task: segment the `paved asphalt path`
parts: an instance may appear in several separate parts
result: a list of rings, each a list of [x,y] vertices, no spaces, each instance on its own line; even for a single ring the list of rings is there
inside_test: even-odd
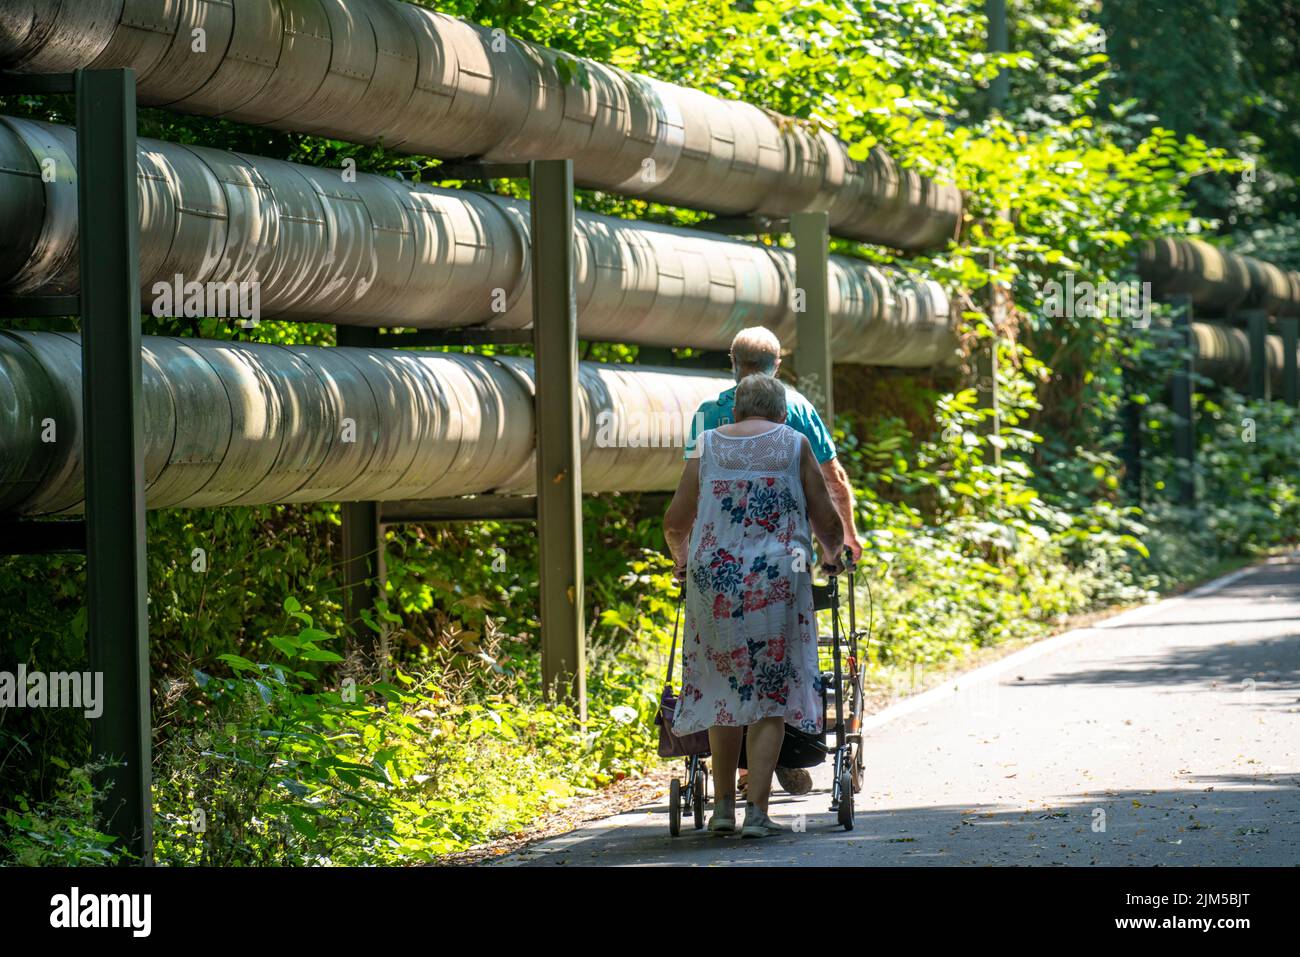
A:
[[[1238,572],[1188,593],[1043,641],[872,716],[867,727],[867,771],[853,832],[842,830],[829,810],[829,762],[814,771],[814,792],[801,798],[775,791],[770,813],[783,824],[805,824],[805,831],[758,840],[713,836],[687,828],[676,840],[668,835],[667,799],[549,840],[495,861],[495,866],[778,865],[1300,865],[1300,558],[1299,554]]]

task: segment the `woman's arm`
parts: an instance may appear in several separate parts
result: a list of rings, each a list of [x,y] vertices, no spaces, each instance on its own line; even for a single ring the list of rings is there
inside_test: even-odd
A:
[[[688,460],[664,519],[664,535],[676,566],[675,571],[680,577],[684,576],[690,535],[697,513],[699,481],[699,458]]]
[[[823,560],[837,565],[841,562],[844,545],[844,525],[831,497],[823,474],[806,437],[801,436],[800,474],[808,505],[809,519],[813,531],[822,546]]]

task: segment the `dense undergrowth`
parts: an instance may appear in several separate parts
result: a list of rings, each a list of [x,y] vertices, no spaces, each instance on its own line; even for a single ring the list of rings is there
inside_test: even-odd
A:
[[[1203,575],[1219,563],[1291,542],[1300,516],[1294,472],[1300,424],[1280,403],[1251,403],[1204,383],[1199,405],[1198,508],[1174,505],[1173,485],[1187,467],[1173,459],[1163,385],[1175,356],[1136,333],[1125,317],[1088,312],[1049,321],[1041,310],[1045,283],[1068,272],[1093,283],[1127,277],[1135,238],[1202,227],[1189,210],[1187,183],[1206,172],[1231,173],[1232,164],[1202,143],[1139,122],[1133,109],[1096,106],[1106,77],[1095,25],[1053,0],[1020,5],[1027,52],[1002,58],[1016,72],[1017,110],[988,116],[981,91],[994,62],[983,51],[983,22],[968,3],[822,0],[796,5],[632,0],[598,4],[463,3],[439,5],[540,41],[831,125],[856,145],[883,139],[900,159],[956,181],[968,192],[970,217],[962,244],[908,264],[957,287],[970,352],[999,337],[1001,416],[996,433],[966,367],[947,380],[860,373],[864,397],[844,406],[835,437],[858,494],[874,626],[869,658],[876,669],[940,665],[979,648],[1050,633],[1072,614],[1141,601]],[[675,608],[657,512],[630,495],[586,502],[589,721],[543,700],[537,638],[535,542],[531,528],[501,523],[413,528],[389,536],[388,603],[374,610],[369,634],[347,635],[342,625],[336,505],[154,512],[148,519],[157,859],[168,864],[420,863],[515,830],[574,797],[655,767],[651,718]],[[0,863],[106,863],[117,856],[92,826],[87,724],[78,712],[0,711]],[[84,668],[83,576],[75,558],[0,561],[1,667],[60,670]],[[142,133],[333,166],[352,155],[361,168],[418,178],[424,162],[378,149],[145,112]],[[1140,489],[1119,462],[1123,366],[1135,367],[1146,447]],[[585,193],[588,208],[679,223],[695,214]],[[269,341],[329,342],[328,327],[264,323],[251,335]],[[5,112],[61,118],[41,101],[6,102]],[[996,324],[983,307],[991,280],[1001,284],[1004,307]],[[634,348],[589,345],[589,357],[630,362]],[[211,337],[242,334],[205,319],[196,330]],[[837,250],[877,258],[884,253],[837,242]],[[149,319],[148,332],[194,332]]]

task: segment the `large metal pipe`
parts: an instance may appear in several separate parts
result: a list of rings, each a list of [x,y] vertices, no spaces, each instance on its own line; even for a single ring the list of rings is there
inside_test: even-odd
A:
[[[1246,393],[1249,389],[1251,368],[1249,336],[1244,329],[1223,323],[1213,322],[1193,322],[1191,331],[1196,358],[1196,371],[1217,383]],[[1282,395],[1285,352],[1281,335],[1268,335],[1266,341],[1267,365],[1272,395]]]
[[[148,507],[204,507],[292,502],[420,499],[490,492],[521,493],[534,490],[534,406],[531,362],[524,359],[399,350],[288,346],[146,336],[143,349],[144,472]],[[71,333],[0,332],[0,513],[50,514],[80,511],[83,498],[80,339]],[[676,486],[682,468],[682,439],[699,404],[732,384],[731,379],[712,373],[582,363],[580,423],[585,492],[665,490]]]
[[[527,204],[494,195],[409,184],[387,177],[320,169],[207,148],[141,140],[139,146],[142,297],[146,305],[156,300],[155,283],[171,287],[175,276],[199,283],[259,283],[261,317],[427,328],[466,326],[525,328],[533,318],[529,276],[530,220]],[[793,254],[786,250],[690,230],[584,213],[577,215],[577,287],[580,334],[586,338],[654,345],[725,349],[738,328],[766,324],[792,347],[796,333]],[[66,126],[0,117],[0,212],[11,233],[0,247],[0,287],[14,293],[69,293],[77,291],[75,131]],[[837,255],[830,260],[832,336],[837,361],[911,367],[945,364],[957,355],[948,299],[939,284]],[[183,297],[173,296],[167,315],[184,306]]]
[[[1275,316],[1300,316],[1300,273],[1286,271],[1262,260],[1220,249],[1200,240],[1167,238],[1146,242],[1138,251],[1138,270],[1142,279],[1151,282],[1153,295],[1162,299],[1185,295],[1191,297],[1192,304],[1217,316],[1241,310],[1260,310]]]
[[[290,346],[145,336],[142,396],[146,501],[151,508],[348,500],[395,501],[491,492],[521,493],[533,490],[534,403],[531,363],[526,359],[397,350]],[[4,332],[0,334],[0,514],[78,513],[83,499],[80,338],[66,333]],[[674,488],[681,469],[681,441],[699,404],[732,384],[725,376],[700,372],[582,363],[580,423],[584,491],[648,491]],[[1249,374],[1249,345],[1242,329],[1199,321],[1192,326],[1200,372],[1244,390]],[[1269,367],[1275,391],[1281,388],[1282,348],[1279,337],[1269,337]]]
[[[838,235],[912,251],[941,247],[957,234],[962,214],[961,193],[900,166],[879,146],[861,163],[850,158],[848,147],[826,131],[755,107],[551,51],[424,8],[390,0],[8,0],[0,9],[0,68],[31,73],[129,66],[137,72],[139,102],[294,131],[324,134],[419,154],[504,161],[571,157],[579,184],[721,213],[784,216],[797,211],[828,211],[832,230]],[[561,79],[560,57],[566,60],[573,77]]]

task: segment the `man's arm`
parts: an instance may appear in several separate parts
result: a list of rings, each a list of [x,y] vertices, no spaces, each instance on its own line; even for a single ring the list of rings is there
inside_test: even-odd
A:
[[[829,494],[843,525],[845,543],[851,550],[852,560],[856,563],[861,556],[862,548],[856,530],[854,494],[845,471],[836,457],[820,464],[820,468],[825,479]]]
[[[805,436],[801,439],[800,462],[800,474],[805,493],[811,529],[821,547],[823,561],[838,565],[842,560],[842,551],[845,544],[842,521],[824,479],[824,472],[817,462],[808,440]]]
[[[862,549],[856,530],[854,494],[846,473],[838,459],[831,435],[816,409],[803,400],[797,423],[792,423],[809,439],[814,457],[819,465],[833,503],[843,525],[845,544],[850,548],[853,562],[859,561]]]

